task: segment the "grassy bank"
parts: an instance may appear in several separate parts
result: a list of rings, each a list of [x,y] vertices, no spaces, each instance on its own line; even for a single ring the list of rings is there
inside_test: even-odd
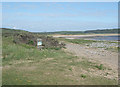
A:
[[[11,38],[3,38],[3,85],[25,85],[33,85],[53,84],[116,84],[116,80],[112,80],[110,79],[104,78],[101,76],[96,76],[98,77],[92,76],[90,76],[87,72],[87,74],[81,70],[88,70],[88,68],[91,68],[99,71],[100,70],[95,67],[98,64],[94,64],[88,61],[83,59],[81,62],[76,61],[78,58],[76,56],[72,56],[72,54],[68,53],[66,54],[64,51],[60,50],[47,49],[41,50],[41,51],[33,47],[27,46],[28,45],[23,45],[13,44]]]
[[[90,44],[94,42],[98,42],[94,40],[90,40],[78,39],[61,39],[61,40],[72,43],[79,44]],[[99,40],[99,42],[100,42],[100,41]]]
[[[3,85],[66,85],[67,84],[71,85],[75,84],[86,85],[92,84],[99,85],[103,84],[104,85],[108,84],[110,85],[117,84],[117,80],[112,78],[112,79],[104,77],[104,76],[108,75],[106,73],[107,70],[108,72],[108,68],[103,65],[101,67],[99,63],[94,63],[89,61],[84,58],[79,58],[70,53],[65,52],[64,50],[47,49],[39,50],[35,48],[37,47],[33,47],[29,45],[23,44],[14,44],[12,41],[12,37],[3,37],[3,56],[2,54],[3,62],[3,74],[2,79]],[[104,75],[100,75],[100,73],[97,74],[97,76],[93,74],[91,70],[93,70],[96,72],[102,72],[103,74]]]

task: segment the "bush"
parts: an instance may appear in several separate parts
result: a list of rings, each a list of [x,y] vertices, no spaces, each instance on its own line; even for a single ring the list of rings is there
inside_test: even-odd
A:
[[[88,77],[84,74],[81,74],[82,79],[83,78],[84,78]]]
[[[30,41],[29,39],[28,44],[33,45],[34,45],[34,43],[31,39]]]
[[[37,38],[43,39],[42,40],[42,44],[43,48],[51,48],[57,50],[61,49],[61,48],[65,47],[65,44],[63,43],[59,43],[59,41],[52,37],[48,36],[44,35],[46,36],[36,36],[33,34],[16,34],[18,35],[14,35],[13,42],[16,44],[29,44],[30,45],[37,46]]]

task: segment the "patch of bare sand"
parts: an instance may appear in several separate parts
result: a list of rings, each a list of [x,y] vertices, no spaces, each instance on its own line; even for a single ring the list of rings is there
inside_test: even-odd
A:
[[[117,80],[118,78],[118,54],[117,52],[113,52],[106,50],[103,51],[102,49],[102,51],[98,49],[88,48],[84,47],[86,46],[75,44],[70,44],[68,43],[66,47],[68,48],[64,51],[72,52],[71,53],[78,56],[78,59],[74,60],[77,62],[83,61],[84,59],[90,62],[98,64],[102,64],[107,68],[104,70],[100,70],[96,68],[97,69],[91,68],[86,69],[88,70],[81,68],[76,67],[78,66],[72,66],[73,75],[78,76],[79,76],[80,72],[81,73],[92,76],[96,76],[100,77],[99,76],[110,79],[114,79]]]

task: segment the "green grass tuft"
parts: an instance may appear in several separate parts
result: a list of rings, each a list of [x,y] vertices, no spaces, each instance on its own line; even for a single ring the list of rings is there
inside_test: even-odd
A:
[[[99,69],[100,70],[104,70],[103,64],[98,65],[100,66],[96,65],[95,67]]]
[[[72,71],[72,68],[69,68],[70,71]]]
[[[88,77],[84,74],[81,74],[82,79],[83,78],[84,78]]]

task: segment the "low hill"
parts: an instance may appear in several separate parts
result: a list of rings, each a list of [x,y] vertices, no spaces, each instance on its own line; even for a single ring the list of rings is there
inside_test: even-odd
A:
[[[86,33],[92,33],[99,34],[112,33],[116,33],[120,32],[120,29],[106,29],[102,30],[90,30],[83,32]]]
[[[7,28],[0,28],[1,31],[2,29],[2,34],[11,34],[24,33],[30,33],[30,32],[22,30],[11,29]]]
[[[2,30],[2,34],[3,38],[9,38],[14,42],[12,43],[19,44],[24,44],[36,47],[37,45],[37,39],[42,39],[42,47],[45,48],[60,49],[64,47],[66,45],[63,43],[59,43],[59,41],[54,38],[50,36],[44,35],[39,35],[41,34],[38,35],[31,32],[26,31],[22,30],[9,29],[5,28],[1,28]]]
[[[80,31],[58,31],[56,32],[39,32],[36,34],[61,34],[65,35],[70,34],[84,34],[84,32]]]
[[[38,32],[35,34],[57,34],[68,35],[72,35],[85,34],[90,34],[88,33],[92,34],[90,33],[97,34],[107,34],[116,33],[120,32],[120,29],[106,29],[102,30],[98,29],[99,30],[94,30],[80,31],[65,31],[51,32]]]
[[[11,34],[24,33],[30,33],[34,34],[43,35],[56,34],[68,35],[72,35],[85,34],[92,34],[90,33],[97,34],[112,34],[110,33],[114,34],[112,33],[116,34],[115,33],[117,34],[119,31],[120,33],[120,29],[107,29],[99,30],[101,29],[96,30],[92,30],[82,31],[64,31],[50,32],[30,32],[22,30],[8,29],[10,28],[0,28],[1,29],[2,29],[2,34]]]

